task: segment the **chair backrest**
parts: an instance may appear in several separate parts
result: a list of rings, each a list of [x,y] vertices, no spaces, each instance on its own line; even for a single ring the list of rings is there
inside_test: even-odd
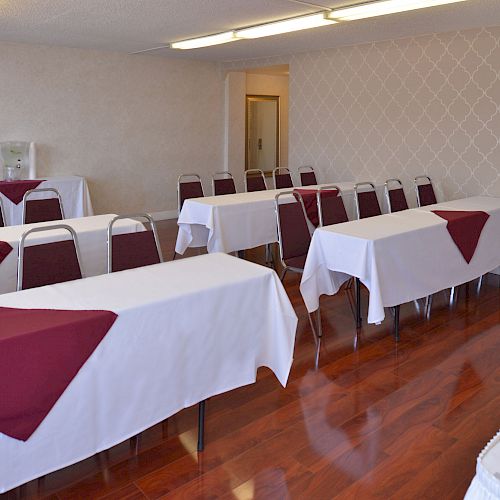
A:
[[[316,193],[316,199],[318,210],[319,226],[324,226],[347,222],[348,222],[348,218],[344,203],[341,195],[341,191],[339,187],[335,185],[327,185],[319,188]]]
[[[179,215],[182,208],[183,204],[186,199],[204,197],[203,187],[202,185],[200,176],[194,173],[192,174],[184,174],[179,176],[177,185],[178,205],[178,211]]]
[[[217,172],[213,175],[212,180],[212,190],[214,196],[229,194],[236,194],[236,189],[234,179],[231,173],[227,171]]]
[[[313,167],[311,166],[302,166],[298,168],[301,184],[302,186],[317,185],[317,180],[315,172]]]
[[[404,191],[402,182],[398,179],[388,179],[385,183],[384,187],[389,213],[392,213],[408,209],[408,205]],[[391,185],[396,185],[392,190]]]
[[[60,220],[64,220],[64,211],[61,197],[58,191],[53,188],[39,188],[28,190],[23,197],[23,224],[27,224]],[[56,196],[54,197],[31,200],[28,198],[40,193],[50,193]]]
[[[17,291],[21,290],[79,279],[83,277],[77,236],[73,228],[65,224],[54,225],[34,228],[27,231],[21,236],[18,252]],[[45,232],[54,230],[64,230],[69,232],[72,239],[29,246],[26,246],[26,239],[30,234]]]
[[[3,203],[2,199],[0,197],[0,227],[5,227],[5,219]]]
[[[277,218],[278,236],[278,240],[280,255],[283,266],[293,266],[293,260],[299,258],[306,256],[310,245],[311,236],[307,222],[307,218],[302,198],[300,194],[292,191],[288,191],[279,193],[275,196],[275,209]],[[280,204],[280,197],[288,197],[293,195],[293,201],[287,200]]]
[[[421,175],[416,177],[414,181],[415,185],[417,201],[417,205],[420,207],[438,203],[435,194],[432,182],[430,177],[425,175]],[[427,181],[421,184],[420,181]]]
[[[107,272],[109,273],[156,264],[163,262],[163,258],[155,222],[150,214],[135,214],[131,215],[121,215],[116,217],[111,220],[108,226],[107,237],[107,245],[108,249],[107,260]],[[130,218],[139,219],[145,219],[151,227],[151,230],[123,234],[113,235],[113,228],[117,221]]]
[[[290,171],[287,167],[278,167],[273,170],[273,176],[274,188],[276,189],[289,188],[293,188],[293,184]]]
[[[245,171],[245,191],[248,192],[263,191],[268,189],[265,182],[265,177],[263,171],[259,169],[250,169]]]
[[[357,218],[360,219],[380,215],[382,214],[376,193],[374,184],[370,182],[362,182],[355,184],[354,189]],[[360,189],[364,189],[368,187],[370,189],[361,191]]]

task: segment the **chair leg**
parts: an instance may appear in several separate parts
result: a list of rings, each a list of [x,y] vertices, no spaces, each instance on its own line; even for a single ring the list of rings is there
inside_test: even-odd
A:
[[[283,270],[280,277],[280,280],[282,283],[284,279],[287,272],[287,269],[286,268],[284,269]]]
[[[430,319],[430,315],[432,304],[433,297],[434,296],[430,295],[426,297],[424,312],[426,319]]]
[[[204,430],[205,410],[205,406],[206,400],[204,400],[199,403],[198,418],[198,434],[197,451],[200,452],[204,450]]]
[[[176,255],[177,255],[176,251],[174,249],[173,256],[172,260],[175,260],[176,259]]]
[[[479,296],[482,287],[483,279],[485,275],[481,275],[479,278],[477,285],[476,292]]]

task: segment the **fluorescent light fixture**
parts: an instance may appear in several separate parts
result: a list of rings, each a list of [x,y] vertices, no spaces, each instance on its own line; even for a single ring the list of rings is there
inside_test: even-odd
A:
[[[170,44],[170,48],[177,49],[192,49],[211,46],[230,42],[235,41],[238,39],[235,35],[235,31],[230,31],[212,35],[205,36],[177,42],[173,42]]]
[[[251,39],[269,36],[291,32],[334,24],[338,21],[327,18],[325,12],[314,14],[272,22],[247,28],[236,30],[236,38]]]
[[[340,21],[348,21],[361,19],[414,10],[441,5],[462,2],[467,0],[379,0],[371,2],[333,10],[327,14],[328,18]]]

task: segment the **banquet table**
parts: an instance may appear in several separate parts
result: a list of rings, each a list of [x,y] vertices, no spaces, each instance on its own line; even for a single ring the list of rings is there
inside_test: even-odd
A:
[[[270,269],[224,254],[210,254],[0,296],[0,308],[21,308],[24,315],[41,314],[33,309],[77,311],[87,314],[94,310],[106,311],[116,317],[113,324],[34,432],[25,440],[11,437],[0,404],[0,493],[40,476],[82,460],[129,438],[185,408],[214,396],[255,382],[257,369],[262,366],[270,368],[282,385],[286,385],[292,361],[297,320],[294,310],[276,274]],[[23,383],[24,365],[0,379],[0,388],[11,389],[10,385]],[[35,332],[34,340],[46,344],[38,335],[48,335],[45,331]],[[24,363],[31,366],[29,357]],[[210,400],[206,409],[210,413]]]
[[[5,213],[5,224],[10,226],[22,224],[22,196],[27,189],[36,188],[40,189],[53,188],[57,190],[61,196],[65,218],[73,218],[84,217],[93,215],[93,211],[88,186],[85,178],[78,176],[62,176],[58,177],[48,177],[42,180],[18,181],[0,181],[0,198],[2,202]],[[35,194],[29,199],[37,199],[49,196],[46,194]]]
[[[478,456],[476,464],[476,474],[472,481],[470,486],[465,496],[465,500],[496,500],[500,499],[500,431],[488,443]]]
[[[85,277],[107,273],[107,229],[109,223],[117,214],[102,215],[57,221],[30,224],[0,228],[0,294],[16,291],[18,249],[21,236],[29,229],[63,223],[73,228],[77,235],[80,251],[82,271]],[[35,233],[29,236],[26,241],[26,246],[70,239],[69,233],[64,230],[53,230],[41,233]],[[137,232],[146,230],[141,222],[131,219],[121,219],[116,222],[113,229],[113,234],[120,234]]]
[[[314,232],[301,281],[300,289],[308,310],[312,312],[319,308],[319,297],[324,294],[331,295],[336,294],[342,284],[352,276],[357,278],[369,289],[368,323],[380,323],[385,317],[384,307],[393,307],[475,279],[491,271],[500,265],[500,198],[478,196],[428,206],[320,228]],[[485,211],[489,217],[482,231],[472,259],[468,264],[447,230],[447,221],[430,211],[433,210],[458,211]]]
[[[176,252],[182,254],[190,247],[207,247],[208,252],[223,252],[228,253],[277,242],[277,226],[275,210],[275,196],[280,192],[289,191],[290,187],[285,189],[271,190],[189,199],[185,200],[178,221],[179,230],[176,245]],[[350,219],[354,218],[355,209],[354,198],[354,182],[342,182],[303,187],[299,189],[316,189],[321,186],[335,184],[340,188],[347,213]],[[379,202],[383,208],[386,202],[383,193],[383,186],[376,186]]]

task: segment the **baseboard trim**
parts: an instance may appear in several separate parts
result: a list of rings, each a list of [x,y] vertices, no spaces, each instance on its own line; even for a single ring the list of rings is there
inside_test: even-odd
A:
[[[166,220],[177,219],[178,215],[177,214],[177,210],[171,210],[169,211],[151,212],[150,214],[153,218],[153,220],[157,221]]]

